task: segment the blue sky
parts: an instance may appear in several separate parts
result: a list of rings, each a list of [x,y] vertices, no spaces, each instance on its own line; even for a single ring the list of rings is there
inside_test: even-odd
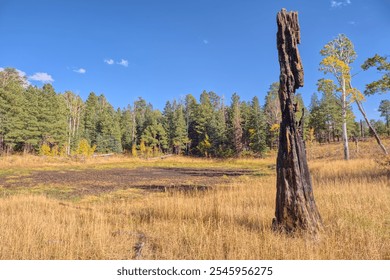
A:
[[[271,1],[249,0],[234,1],[224,0],[164,0],[130,0],[126,1],[112,0],[91,1],[69,0],[65,1],[43,0],[0,0],[0,67],[14,67],[24,72],[32,84],[40,86],[45,82],[50,82],[58,92],[70,90],[78,94],[85,100],[90,92],[103,93],[114,107],[123,107],[132,103],[140,96],[153,104],[155,108],[162,109],[167,100],[180,99],[189,93],[198,98],[203,90],[212,91],[224,96],[228,103],[233,92],[237,92],[243,100],[249,101],[255,94],[263,104],[268,87],[280,77],[276,46],[276,13],[282,8],[299,11],[302,38],[300,48],[305,74],[305,86],[298,90],[304,97],[304,101],[308,105],[312,93],[316,91],[316,81],[324,76],[318,69],[321,58],[319,52],[324,45],[342,32],[354,42],[358,57],[353,66],[352,73],[357,73],[365,59],[375,54],[390,55],[390,1],[386,0],[275,0]],[[353,80],[354,86],[362,90],[367,83],[380,78],[380,74],[373,69],[357,74]],[[369,118],[380,118],[377,110],[380,100],[389,98],[387,94],[367,98],[365,105]],[[361,115],[356,111],[359,120]]]

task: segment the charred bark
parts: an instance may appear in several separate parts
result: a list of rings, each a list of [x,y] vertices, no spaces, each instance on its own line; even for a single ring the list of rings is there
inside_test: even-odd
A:
[[[312,189],[312,183],[308,167],[303,137],[303,121],[296,122],[296,107],[294,104],[294,98],[295,90],[304,85],[304,75],[301,61],[297,46],[300,42],[300,31],[297,12],[287,12],[284,8],[277,16],[278,31],[277,34],[277,45],[279,57],[280,69],[280,83],[279,94],[282,116],[282,120],[280,125],[279,146],[277,161],[277,189],[275,217],[272,224],[274,230],[286,232],[294,232],[297,230],[303,230],[313,233],[317,233],[322,224],[321,218],[316,206]]]

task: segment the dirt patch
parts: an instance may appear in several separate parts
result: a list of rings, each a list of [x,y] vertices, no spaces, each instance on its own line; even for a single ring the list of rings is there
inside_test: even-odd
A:
[[[64,198],[80,197],[88,195],[97,195],[122,189],[136,188],[146,191],[160,192],[179,191],[183,192],[204,191],[211,189],[217,184],[226,183],[230,181],[232,177],[247,175],[254,175],[254,171],[250,170],[226,169],[207,169],[185,168],[144,168],[131,169],[121,168],[99,170],[93,169],[78,171],[37,171],[25,176],[20,176],[4,177],[0,178],[0,186],[7,188],[23,187],[24,188],[34,187],[38,185],[52,185],[60,187],[65,186],[72,188],[72,191],[66,193]]]

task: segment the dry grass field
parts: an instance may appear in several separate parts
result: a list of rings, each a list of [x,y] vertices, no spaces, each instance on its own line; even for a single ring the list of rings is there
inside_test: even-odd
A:
[[[78,162],[56,158],[28,157],[16,156],[0,159],[0,258],[17,260],[26,259],[363,259],[390,259],[390,196],[389,169],[383,164],[385,160],[373,142],[361,142],[358,153],[351,147],[352,160],[345,162],[342,158],[342,144],[308,145],[308,155],[316,201],[324,223],[324,231],[315,238],[299,234],[288,236],[272,232],[271,226],[275,205],[275,154],[263,159],[243,159],[221,160],[174,157],[162,159],[135,159],[123,157],[90,159],[84,162]],[[385,145],[390,149],[390,140]]]

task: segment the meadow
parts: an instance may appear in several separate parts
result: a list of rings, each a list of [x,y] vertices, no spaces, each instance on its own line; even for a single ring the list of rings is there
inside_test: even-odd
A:
[[[275,152],[262,159],[253,158],[224,160],[177,157],[143,159],[120,156],[105,158],[91,158],[84,161],[34,156],[12,156],[0,158],[0,258],[16,260],[33,259],[193,259],[390,259],[390,192],[388,159],[384,158],[373,142],[361,142],[358,152],[351,147],[351,161],[342,161],[342,143],[308,145],[308,158],[313,182],[315,199],[323,220],[324,230],[316,237],[307,236],[303,233],[292,236],[273,232],[271,228],[271,221],[274,216],[276,187]],[[390,140],[384,142],[389,149]]]

